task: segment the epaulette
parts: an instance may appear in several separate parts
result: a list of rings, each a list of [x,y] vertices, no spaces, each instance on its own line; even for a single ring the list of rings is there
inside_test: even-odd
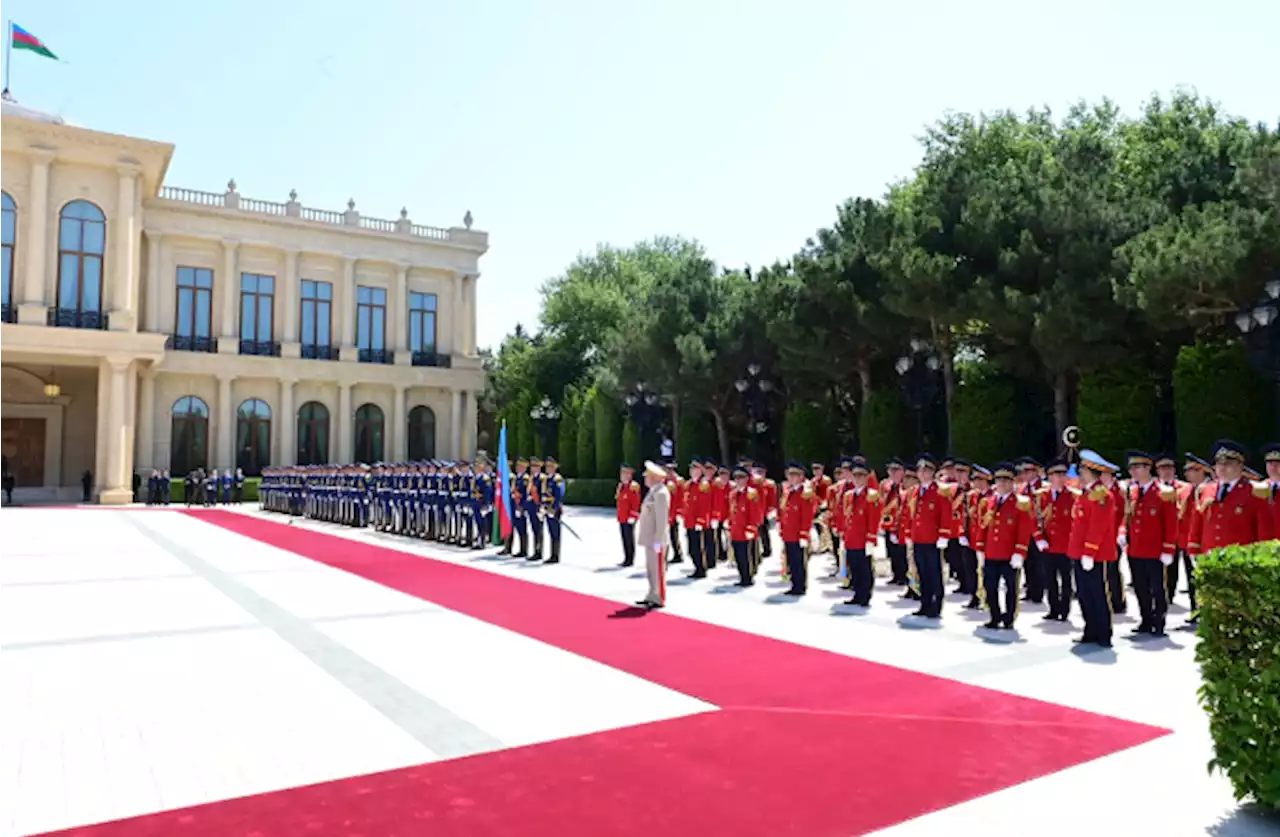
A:
[[[867,497],[869,501],[874,501],[879,498],[879,494],[876,489],[868,488],[867,491]]]
[[[700,486],[700,490],[704,492],[709,491],[709,483],[704,481],[700,481],[699,486]]]
[[[953,496],[954,492],[954,485],[949,483],[938,483],[937,486],[940,495],[947,497]]]
[[[1160,484],[1160,498],[1165,501],[1170,502],[1175,502],[1177,498],[1177,491],[1175,487],[1165,484]]]
[[[1251,482],[1253,494],[1257,498],[1266,500],[1270,499],[1270,487],[1268,483],[1264,481],[1259,481],[1257,482]]]
[[[636,493],[640,492],[639,484],[634,481],[630,483],[631,490]]]
[[[748,487],[747,495],[749,499],[753,499],[759,495],[756,489],[752,487]]]
[[[1088,496],[1089,500],[1101,503],[1105,502],[1110,496],[1110,492],[1106,487],[1099,483],[1090,492]]]
[[[1082,490],[1076,487],[1072,486],[1068,486],[1067,491],[1071,493],[1073,496],[1078,497],[1082,495]]]
[[[1016,500],[1017,508],[1022,511],[1030,511],[1032,506],[1032,499],[1025,495],[1017,495]]]
[[[811,487],[807,483],[803,490],[803,496],[807,499],[811,498],[815,495]]]
[[[557,483],[560,483],[564,481],[562,476],[558,473],[554,475],[554,478]]]
[[[1048,485],[1037,488],[1034,493],[1037,495],[1049,495],[1052,489],[1051,486],[1046,486]]]

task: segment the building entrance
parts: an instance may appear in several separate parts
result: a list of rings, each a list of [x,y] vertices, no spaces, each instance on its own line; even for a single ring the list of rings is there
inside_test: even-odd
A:
[[[2,449],[4,472],[14,474],[17,487],[40,487],[44,485],[46,430],[46,420],[42,418],[4,418],[0,423],[0,445]]]

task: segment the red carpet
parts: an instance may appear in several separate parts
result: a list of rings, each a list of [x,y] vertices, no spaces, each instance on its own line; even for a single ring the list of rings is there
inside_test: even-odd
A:
[[[239,837],[438,835],[653,835],[847,835],[864,833],[1160,737],[1164,730],[852,658],[661,613],[618,619],[618,603],[221,510],[191,512],[205,521],[583,656],[725,708],[721,711],[59,832],[96,837],[172,836]]]

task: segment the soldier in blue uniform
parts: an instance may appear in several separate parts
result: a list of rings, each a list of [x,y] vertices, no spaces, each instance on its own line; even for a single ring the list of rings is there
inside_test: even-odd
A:
[[[510,498],[512,507],[509,511],[513,530],[504,543],[501,555],[513,555],[512,544],[518,540],[519,550],[514,553],[515,557],[527,557],[526,543],[527,533],[525,513],[523,499],[528,478],[528,461],[523,457],[517,457],[510,480]]]
[[[424,537],[430,540],[439,540],[439,524],[438,485],[440,480],[437,461],[432,460],[427,462],[422,484],[422,491],[425,519],[425,532]]]
[[[544,461],[546,472],[543,476],[543,489],[539,492],[542,508],[542,513],[545,520],[550,543],[551,554],[545,563],[555,564],[560,562],[561,540],[562,531],[561,516],[563,511],[564,489],[565,484],[562,476],[557,473],[558,462],[552,457],[548,456]]]
[[[541,561],[543,557],[543,520],[541,508],[541,498],[544,488],[545,476],[542,472],[542,460],[536,456],[529,459],[530,472],[528,476],[528,488],[523,497],[525,515],[531,530],[532,548],[526,559],[532,561]]]
[[[464,545],[475,550],[483,548],[484,531],[483,526],[485,514],[485,500],[487,492],[483,458],[478,457],[475,462],[475,467],[467,486],[468,513],[471,523],[467,541]]]

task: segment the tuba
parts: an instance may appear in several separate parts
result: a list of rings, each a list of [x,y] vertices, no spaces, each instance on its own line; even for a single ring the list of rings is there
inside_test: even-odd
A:
[[[1077,460],[1077,455],[1081,446],[1080,427],[1073,425],[1064,428],[1061,438],[1062,443],[1066,450],[1067,459],[1069,463],[1075,463]]]

